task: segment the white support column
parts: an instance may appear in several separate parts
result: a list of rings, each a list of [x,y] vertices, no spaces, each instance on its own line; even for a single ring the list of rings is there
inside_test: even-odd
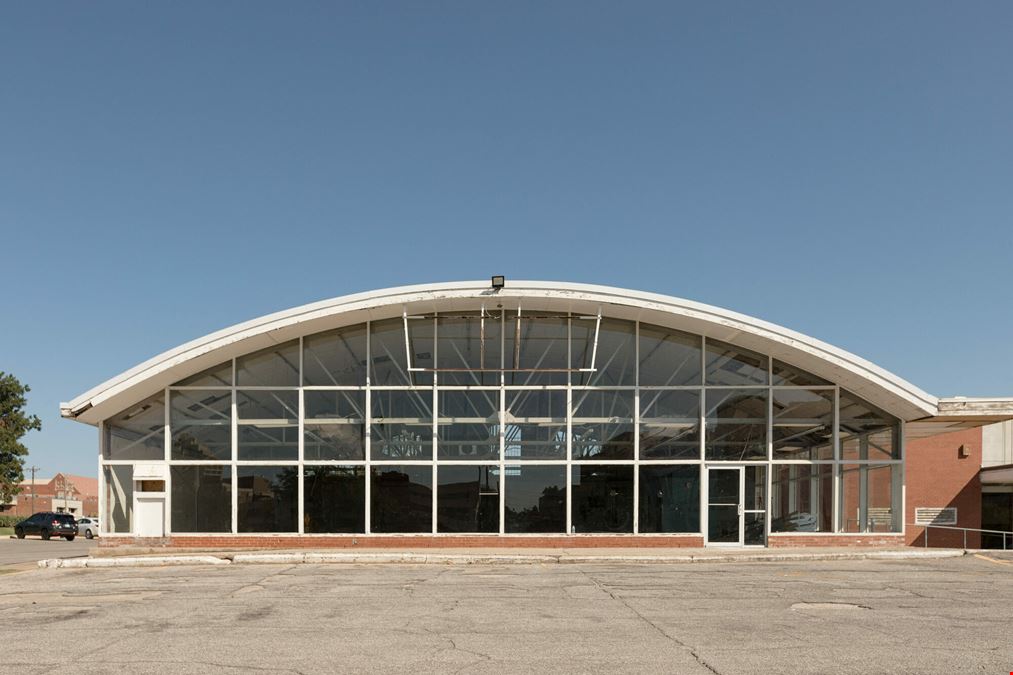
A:
[[[236,463],[238,459],[238,425],[236,395],[236,359],[232,358],[232,385],[231,389],[230,414],[231,461],[232,481],[233,488],[232,493],[232,523],[231,530],[233,534],[238,533],[238,495],[240,487],[238,480],[238,468]]]
[[[304,523],[305,519],[304,508],[304,422],[305,415],[303,380],[304,364],[304,337],[299,337],[299,373],[298,378],[299,388],[297,392],[298,397],[297,444],[298,449],[297,506],[297,531],[300,535],[304,534]]]
[[[640,464],[640,413],[639,362],[639,330],[640,322],[636,321],[634,325],[634,367],[635,375],[634,406],[634,427],[633,432],[634,436],[633,479],[633,526],[632,530],[634,534],[639,534],[639,512]]]
[[[371,486],[372,482],[371,461],[371,422],[372,418],[371,391],[372,354],[371,349],[371,321],[366,321],[366,372],[365,379],[366,387],[365,391],[364,430],[364,449],[365,455],[364,474],[364,529],[366,534],[371,533]]]

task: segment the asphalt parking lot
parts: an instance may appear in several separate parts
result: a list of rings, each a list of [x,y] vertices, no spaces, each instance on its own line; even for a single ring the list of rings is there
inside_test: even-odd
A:
[[[888,673],[1010,672],[1013,668],[1013,560],[970,557],[932,560],[640,565],[580,564],[518,565],[232,565],[221,567],[47,569],[0,576],[0,611],[9,648],[0,664],[1,673],[104,673],[116,670],[133,673],[318,673],[380,671],[445,672]],[[48,643],[59,649],[38,649]]]
[[[48,540],[43,540],[39,537],[27,537],[21,540],[6,536],[0,538],[0,566],[32,563],[45,558],[62,558],[83,556],[87,555],[91,549],[97,545],[97,540],[88,540],[82,536],[76,538],[72,543],[60,538],[55,538]]]

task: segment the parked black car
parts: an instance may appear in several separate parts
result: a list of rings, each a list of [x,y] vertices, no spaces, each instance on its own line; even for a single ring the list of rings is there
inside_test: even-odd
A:
[[[77,527],[75,519],[71,514],[51,512],[40,512],[33,515],[15,525],[14,531],[17,538],[22,539],[29,534],[39,534],[43,539],[47,540],[54,536],[62,536],[68,541],[73,541],[77,533]]]

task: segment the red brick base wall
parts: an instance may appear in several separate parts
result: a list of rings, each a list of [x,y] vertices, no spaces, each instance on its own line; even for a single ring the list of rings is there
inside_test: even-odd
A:
[[[110,535],[99,538],[100,547],[137,546],[211,549],[268,548],[285,549],[308,548],[399,548],[403,549],[458,548],[619,548],[703,547],[703,538],[699,535],[675,536],[498,536],[346,536],[254,535],[253,536],[224,535],[171,536],[161,539],[149,539]]]
[[[771,535],[768,541],[768,546],[772,548],[801,547],[886,547],[893,548],[905,546],[904,537],[899,534],[888,535],[880,534],[846,535],[802,535],[793,533],[785,535]]]

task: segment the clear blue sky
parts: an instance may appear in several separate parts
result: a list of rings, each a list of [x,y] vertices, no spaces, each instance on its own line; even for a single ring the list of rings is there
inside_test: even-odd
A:
[[[1013,4],[1006,2],[777,3],[573,2],[247,3],[5,3],[0,10],[0,227],[4,280],[0,367],[32,385],[30,408],[43,419],[44,431],[27,436],[32,461],[49,474],[59,470],[95,475],[96,430],[59,418],[57,404],[165,349],[228,325],[306,302],[384,286],[490,276],[592,282],[670,294],[731,308],[785,325],[858,353],[937,395],[1013,395]]]

